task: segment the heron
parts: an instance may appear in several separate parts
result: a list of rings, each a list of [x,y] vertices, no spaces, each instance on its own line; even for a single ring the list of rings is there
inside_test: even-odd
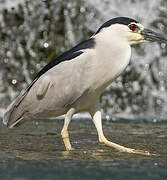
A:
[[[80,112],[88,112],[91,116],[97,131],[99,142],[107,146],[114,148],[119,151],[124,152],[148,155],[150,155],[150,152],[131,148],[120,145],[108,140],[103,133],[101,109],[99,100],[103,91],[122,73],[130,62],[131,54],[131,46],[145,42],[154,42],[167,43],[167,40],[160,34],[146,28],[136,20],[126,17],[118,17],[110,19],[106,22],[88,39],[78,44],[58,57],[54,59],[41,70],[37,74],[28,87],[10,104],[5,112],[3,119],[3,122],[7,127],[12,128],[34,118],[44,117],[56,117],[61,115],[65,115],[64,123],[61,134],[67,152],[74,149],[72,148],[68,131],[68,127],[73,115]]]

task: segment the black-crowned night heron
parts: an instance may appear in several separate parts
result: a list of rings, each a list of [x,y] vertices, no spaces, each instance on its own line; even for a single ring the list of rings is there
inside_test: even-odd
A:
[[[129,63],[131,55],[131,45],[138,44],[144,42],[157,41],[167,43],[167,40],[160,35],[150,30],[144,28],[144,26],[135,20],[125,17],[117,17],[106,22],[100,27],[94,35],[87,40],[82,42],[52,61],[39,72],[26,90],[9,105],[3,119],[4,124],[11,128],[23,122],[24,120],[41,117],[54,117],[66,114],[63,128],[61,134],[67,151],[72,149],[69,137],[68,126],[74,113],[83,112],[89,112],[92,118],[98,133],[99,141],[122,152],[136,153],[149,155],[149,151],[136,150],[119,145],[107,140],[103,134],[102,125],[101,112],[99,100],[100,96],[104,90],[115,78],[119,76]]]

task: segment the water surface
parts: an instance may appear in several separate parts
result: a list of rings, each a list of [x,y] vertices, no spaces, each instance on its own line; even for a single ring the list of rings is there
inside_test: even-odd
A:
[[[167,179],[167,122],[162,122],[156,123],[136,121],[103,121],[103,128],[106,136],[114,142],[133,148],[147,150],[158,155],[154,156],[147,156],[132,154],[122,153],[98,143],[97,134],[93,124],[90,119],[80,120],[73,120],[69,129],[72,146],[76,149],[69,153],[66,152],[61,138],[60,132],[63,125],[63,121],[58,119],[54,120],[35,120],[26,123],[20,127],[10,130],[1,125],[0,130],[0,179],[10,180],[17,179],[25,180],[30,179],[75,179],[124,179]]]

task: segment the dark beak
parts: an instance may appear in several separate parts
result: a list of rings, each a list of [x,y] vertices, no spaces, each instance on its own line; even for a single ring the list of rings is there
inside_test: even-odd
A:
[[[141,33],[143,36],[145,40],[155,42],[166,43],[167,45],[167,39],[166,39],[161,35],[157,33],[152,31],[153,30],[145,29],[141,31]]]

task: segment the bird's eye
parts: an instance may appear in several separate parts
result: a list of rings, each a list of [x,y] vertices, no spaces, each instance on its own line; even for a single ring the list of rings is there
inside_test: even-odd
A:
[[[130,24],[129,27],[132,31],[135,31],[137,27],[136,24]]]

